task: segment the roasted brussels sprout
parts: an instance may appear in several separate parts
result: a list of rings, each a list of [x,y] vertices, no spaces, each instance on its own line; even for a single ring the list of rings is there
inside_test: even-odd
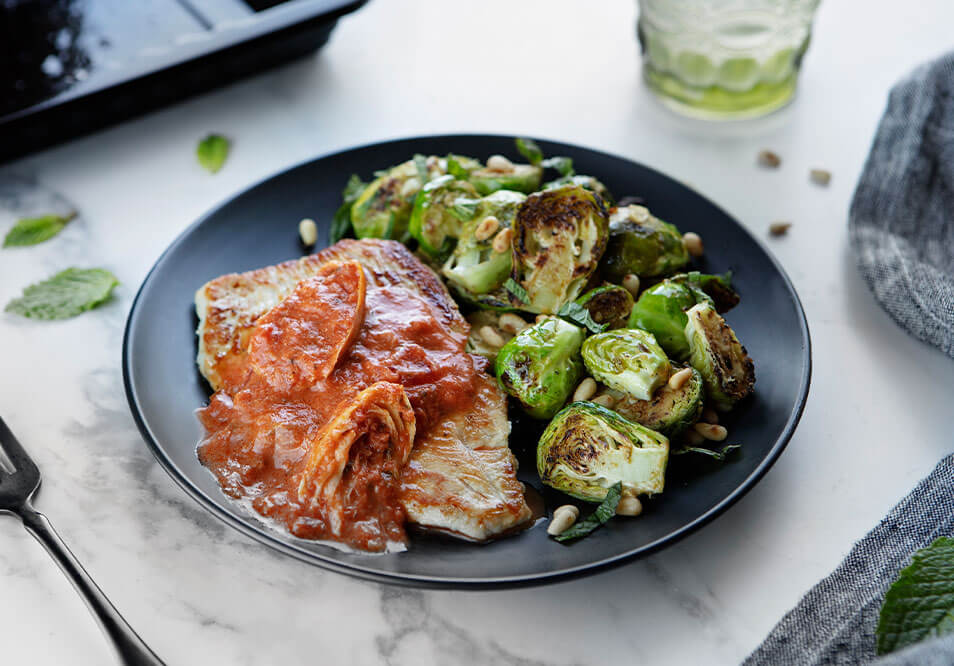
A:
[[[688,320],[685,311],[700,302],[712,303],[711,299],[701,290],[688,283],[671,281],[667,279],[643,291],[631,311],[628,323],[630,328],[645,330],[653,334],[659,344],[672,359],[685,360],[689,355],[689,345],[685,335],[685,328]]]
[[[561,305],[575,299],[594,272],[605,249],[608,231],[606,210],[598,196],[580,186],[568,185],[529,196],[518,211],[514,225],[513,254],[514,263],[511,276],[526,292],[528,301],[518,306],[532,312],[553,313],[558,311]]]
[[[642,400],[649,400],[656,389],[667,381],[671,373],[670,362],[651,333],[637,329],[618,329],[591,336],[582,344],[582,355],[586,368],[594,378],[608,386]]]
[[[541,184],[543,172],[542,167],[528,164],[514,164],[512,169],[504,171],[491,169],[485,167],[471,171],[469,179],[480,195],[487,195],[500,190],[512,190],[528,194],[538,189]]]
[[[494,252],[493,247],[493,235],[481,239],[477,238],[477,230],[489,215],[497,219],[499,229],[511,228],[520,204],[527,198],[522,193],[502,190],[481,199],[471,220],[464,223],[459,242],[441,271],[451,284],[465,299],[478,305],[511,308],[506,293],[500,289],[511,272],[512,264],[511,252]]]
[[[621,481],[624,493],[655,494],[663,491],[665,471],[668,459],[669,441],[664,435],[631,421],[599,405],[588,402],[575,402],[566,407],[553,419],[540,438],[537,448],[537,470],[543,483],[565,493],[586,501],[599,502],[605,498],[608,488]]]
[[[350,214],[352,225],[357,238],[383,238],[406,240],[408,222],[416,194],[427,181],[441,175],[443,168],[438,158],[417,155],[413,159],[381,172],[376,172],[376,179],[365,188],[353,203]]]
[[[740,301],[739,294],[731,287],[731,271],[721,275],[702,274],[696,271],[674,275],[668,278],[671,282],[683,284],[702,291],[711,298],[716,309],[721,314],[727,312],[736,306]]]
[[[603,201],[605,205],[610,206],[614,205],[614,199],[610,191],[602,182],[591,176],[580,174],[562,177],[546,183],[542,186],[543,190],[553,189],[568,184],[573,184],[581,186],[599,195]]]
[[[688,263],[689,257],[680,233],[674,225],[666,223],[650,214],[647,208],[638,204],[618,208],[610,214],[609,240],[602,264],[603,275],[612,282],[620,283],[627,274],[632,273],[642,278],[664,276],[678,271]]]
[[[650,400],[640,400],[618,392],[612,392],[618,400],[613,409],[618,413],[629,419],[663,434],[670,438],[677,436],[699,420],[703,409],[704,388],[702,378],[699,372],[693,369],[691,377],[679,389],[674,389],[666,383],[655,392]]]
[[[634,304],[633,298],[629,291],[618,285],[603,285],[585,293],[577,299],[576,303],[587,309],[592,319],[598,324],[605,324],[608,329],[626,328],[630,313]]]
[[[563,405],[571,394],[582,376],[583,364],[580,355],[580,347],[584,337],[583,329],[556,317],[548,317],[543,320],[521,331],[501,348],[497,355],[495,368],[498,380],[505,391],[519,400],[528,414],[536,418],[545,419],[552,417]]]
[[[737,402],[751,393],[755,382],[754,364],[732,330],[711,304],[701,303],[694,306],[687,311],[688,322],[684,331],[690,348],[690,363],[701,375],[705,386],[707,399],[718,411],[728,411]]]
[[[450,253],[461,234],[464,224],[474,218],[479,201],[476,191],[468,182],[455,179],[453,175],[443,175],[425,184],[416,195],[409,223],[409,232],[418,242],[421,250],[433,258],[442,259]]]

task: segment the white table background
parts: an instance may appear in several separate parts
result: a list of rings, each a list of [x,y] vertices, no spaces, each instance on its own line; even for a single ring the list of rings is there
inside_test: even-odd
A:
[[[71,264],[107,266],[123,280],[112,303],[73,320],[46,324],[0,315],[0,413],[39,463],[46,481],[37,503],[127,619],[169,664],[461,664],[736,663],[754,648],[780,617],[952,447],[951,418],[954,362],[906,335],[879,309],[855,269],[845,230],[850,198],[891,84],[914,66],[953,47],[954,6],[949,1],[827,0],[820,8],[796,103],[763,121],[721,127],[679,120],[660,108],[640,83],[632,1],[543,0],[463,2],[377,0],[340,23],[327,47],[315,56],[0,168],[1,230],[46,192],[59,193],[83,213],[57,240],[35,248],[0,252],[0,303],[15,297],[23,286]],[[765,239],[768,223],[782,218],[795,223],[787,238],[765,240],[789,273],[807,310],[814,346],[813,388],[801,424],[785,453],[761,483],[723,517],[670,549],[608,573],[546,588],[484,593],[423,592],[360,582],[282,557],[222,525],[187,497],[155,463],[135,428],[122,391],[120,348],[123,324],[137,287],[163,248],[200,214],[258,180],[301,160],[357,144],[408,135],[462,131],[531,134],[586,145],[642,161],[695,186]],[[40,546],[11,518],[0,518],[0,651],[8,664],[111,664],[111,653],[81,602]],[[210,130],[233,137],[234,150],[220,174],[208,175],[195,163],[195,143]],[[783,157],[781,170],[756,169],[755,154],[767,146]],[[827,190],[807,182],[810,167],[831,169],[834,179]]]

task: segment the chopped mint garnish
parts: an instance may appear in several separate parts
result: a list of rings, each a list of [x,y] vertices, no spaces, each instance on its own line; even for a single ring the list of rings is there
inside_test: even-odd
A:
[[[529,295],[524,287],[512,278],[508,278],[504,285],[505,290],[507,291],[515,298],[523,304],[529,304]]]
[[[532,165],[538,165],[543,159],[543,154],[536,142],[528,138],[516,138],[515,141],[518,152]]]
[[[64,228],[67,223],[76,217],[76,213],[72,212],[67,215],[46,215],[38,217],[20,219],[7,234],[3,243],[3,247],[17,247],[35,245],[50,239],[55,236]]]
[[[621,498],[622,489],[621,482],[617,482],[608,489],[606,497],[593,513],[585,519],[578,522],[560,534],[554,537],[557,541],[566,541],[583,537],[589,534],[602,525],[615,515],[617,507]]]
[[[97,306],[109,298],[113,289],[119,282],[112,273],[104,269],[86,269],[68,268],[47,280],[28,286],[21,297],[15,299],[8,303],[5,310],[25,317],[48,320],[63,319],[73,317]]]
[[[607,328],[607,324],[600,324],[593,320],[589,310],[575,302],[571,301],[563,305],[557,313],[562,318],[587,329],[593,333],[601,333]]]
[[[330,239],[333,244],[352,233],[351,211],[354,203],[367,186],[358,175],[352,174],[347,183],[342,193],[343,201],[342,205],[338,208],[333,217],[330,229]]]
[[[219,171],[223,165],[228,155],[230,148],[230,141],[222,135],[215,134],[211,134],[200,141],[197,147],[197,157],[200,165],[211,173],[215,173]]]
[[[706,455],[720,462],[724,461],[729,453],[737,449],[741,449],[741,445],[733,444],[724,446],[721,450],[714,450],[705,448],[689,446],[683,446],[672,451],[670,455],[681,455],[691,453]]]

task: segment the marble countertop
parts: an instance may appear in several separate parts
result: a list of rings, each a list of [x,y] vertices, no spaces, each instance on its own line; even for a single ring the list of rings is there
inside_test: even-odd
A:
[[[796,103],[766,120],[723,126],[679,120],[660,108],[640,83],[632,1],[535,0],[464,3],[378,0],[340,23],[327,47],[315,56],[0,168],[0,228],[36,208],[72,205],[82,213],[53,243],[0,253],[0,303],[15,297],[23,286],[69,265],[102,265],[122,279],[112,303],[68,322],[43,323],[0,314],[0,413],[40,465],[46,479],[37,503],[127,619],[169,664],[457,664],[736,663],[752,650],[778,619],[951,448],[949,416],[954,362],[906,335],[879,309],[855,269],[845,229],[850,198],[891,84],[915,65],[950,48],[954,5],[941,0],[914,3],[856,0],[822,3]],[[721,518],[669,549],[606,574],[543,588],[492,592],[425,592],[360,582],[283,557],[221,524],[186,496],[159,467],[140,438],[124,398],[119,355],[124,321],[139,284],[163,248],[204,211],[273,172],[302,160],[348,146],[406,135],[462,131],[532,134],[586,145],[639,160],[685,181],[724,207],[765,241],[787,270],[803,301],[813,336],[815,377],[804,417],[786,452],[758,486]],[[110,649],[66,579],[14,518],[0,520],[0,644],[8,663],[111,664]],[[212,177],[197,166],[195,142],[211,130],[233,137],[235,149],[222,171]],[[778,171],[756,169],[755,154],[769,147],[784,158]],[[809,184],[807,171],[818,166],[834,173],[828,189]],[[767,226],[778,219],[795,223],[787,238],[767,239]]]

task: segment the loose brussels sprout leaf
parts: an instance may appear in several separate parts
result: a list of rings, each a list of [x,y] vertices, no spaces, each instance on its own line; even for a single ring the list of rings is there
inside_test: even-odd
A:
[[[684,284],[703,292],[711,299],[718,313],[722,314],[734,308],[740,301],[739,294],[731,287],[731,271],[718,275],[703,274],[697,271],[674,275],[668,279],[672,282]]]
[[[532,138],[515,138],[516,147],[518,151],[531,165],[538,165],[543,159],[543,152]]]
[[[537,449],[537,470],[543,483],[562,492],[586,501],[599,502],[606,498],[608,489],[617,483],[621,483],[623,491],[635,494],[655,494],[663,491],[665,471],[668,458],[669,440],[661,434],[631,421],[610,410],[591,402],[574,402],[557,414],[541,436]]]
[[[420,249],[432,257],[440,259],[447,256],[453,248],[456,240],[462,233],[463,223],[473,219],[479,203],[475,189],[469,183],[455,179],[451,174],[436,178],[424,185],[415,197],[409,225],[410,234],[419,241]]]
[[[567,184],[574,184],[585,188],[598,194],[607,206],[613,206],[614,199],[608,188],[602,182],[591,176],[578,174],[563,177],[546,183],[541,188],[545,190],[557,188]]]
[[[633,298],[629,291],[622,287],[615,285],[605,285],[595,288],[585,293],[574,302],[587,309],[593,320],[606,328],[613,329],[626,327],[630,313],[634,305]]]
[[[342,193],[343,203],[337,210],[333,217],[330,230],[330,237],[331,243],[335,243],[353,232],[351,220],[351,211],[354,203],[367,186],[357,174],[352,174],[347,183]]]
[[[645,330],[653,334],[659,344],[672,359],[683,360],[688,358],[690,350],[685,334],[685,328],[688,320],[685,311],[694,305],[701,302],[711,303],[711,299],[703,292],[686,284],[665,280],[642,292],[631,311],[628,323],[628,327]]]
[[[487,195],[500,190],[513,190],[528,194],[538,189],[542,181],[543,167],[527,164],[515,164],[511,171],[499,171],[486,168],[477,169],[470,173],[470,181],[480,195]]]
[[[557,541],[564,542],[586,536],[610,520],[615,514],[622,495],[622,482],[618,482],[609,488],[605,498],[591,515],[573,525],[562,533],[554,537]]]
[[[583,364],[580,357],[580,347],[584,337],[584,330],[557,317],[547,317],[542,321],[526,328],[505,344],[498,353],[495,365],[498,381],[506,392],[520,401],[525,411],[532,417],[543,419],[551,418],[564,404],[578,383],[583,373]]]
[[[565,303],[573,300],[578,296],[595,270],[606,246],[608,229],[606,211],[599,197],[579,186],[568,185],[563,187],[530,195],[519,210],[514,224],[513,254],[514,258],[512,278],[524,287],[528,296],[527,310],[534,312],[554,313]]]
[[[475,231],[485,218],[491,215],[497,218],[501,228],[511,227],[518,208],[526,197],[521,193],[509,191],[498,191],[480,200],[471,219],[464,223],[456,248],[442,268],[442,274],[461,291],[467,295],[467,300],[480,303],[482,295],[498,291],[508,278],[512,267],[511,252],[498,253],[493,250],[493,237],[477,240]],[[490,300],[501,300],[509,307],[505,293]]]
[[[560,173],[562,177],[572,177],[575,173],[572,159],[564,156],[555,156],[544,160],[539,164],[544,168],[550,168],[555,170]]]
[[[479,310],[467,315],[466,318],[471,327],[465,348],[468,353],[479,355],[489,360],[493,365],[499,349],[487,343],[479,333],[480,329],[484,326],[498,327],[499,319],[499,313],[483,310]],[[499,330],[500,335],[506,339],[510,336],[504,331]]]
[[[365,188],[355,201],[351,209],[351,222],[357,238],[382,238],[403,240],[406,235],[408,220],[411,214],[413,197],[422,186],[417,174],[417,168],[413,161],[408,161],[386,171]]]
[[[575,302],[571,302],[563,305],[560,309],[557,314],[561,317],[586,329],[593,333],[599,333],[606,329],[606,325],[597,323],[592,317],[589,310]]]
[[[689,256],[682,240],[682,236],[676,227],[651,215],[644,206],[633,205],[619,208],[610,215],[610,230],[609,241],[602,265],[603,275],[612,282],[620,283],[627,274],[632,273],[642,278],[664,276],[678,271],[688,263]]]
[[[693,369],[691,377],[679,389],[674,389],[666,383],[657,389],[650,400],[640,400],[626,394],[619,395],[614,411],[635,422],[662,433],[671,438],[682,433],[690,426],[698,421],[703,411],[704,388],[702,378],[699,372]]]
[[[724,462],[728,454],[736,450],[741,449],[741,445],[731,444],[723,447],[719,450],[715,450],[698,447],[688,446],[683,446],[670,452],[672,456],[688,454],[693,453],[707,456],[719,462]]]
[[[651,333],[637,329],[618,329],[591,336],[583,343],[582,354],[586,368],[594,378],[612,388],[642,400],[650,400],[655,390],[666,382],[671,374],[671,364]]]
[[[702,375],[708,399],[718,411],[729,411],[734,404],[751,393],[755,382],[754,364],[732,330],[711,304],[701,303],[687,310],[688,322],[684,331],[690,348],[690,364]]]

